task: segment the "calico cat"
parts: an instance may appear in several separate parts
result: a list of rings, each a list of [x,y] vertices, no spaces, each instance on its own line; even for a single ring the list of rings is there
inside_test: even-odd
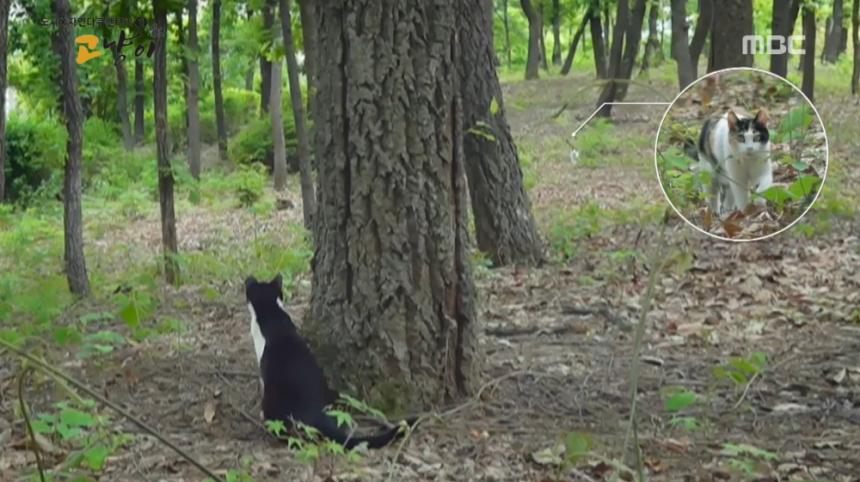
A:
[[[337,425],[335,420],[323,411],[338,398],[337,392],[329,388],[323,373],[309,348],[300,335],[283,305],[282,277],[278,275],[271,282],[259,282],[252,276],[245,280],[245,290],[251,317],[251,333],[260,369],[263,392],[263,415],[265,420],[280,420],[288,427],[293,420],[315,428],[323,435],[349,449],[366,442],[369,448],[380,448],[402,436],[399,425],[376,435],[364,437],[351,437]],[[406,424],[414,426],[415,419],[408,419]]]
[[[773,181],[773,168],[770,156],[771,147],[767,125],[767,114],[762,109],[753,117],[739,116],[732,110],[719,117],[707,120],[703,126],[698,143],[698,152],[699,168],[712,173],[710,186],[705,189],[711,211],[718,216],[738,210],[743,211],[749,205],[751,191],[759,193],[769,188]]]

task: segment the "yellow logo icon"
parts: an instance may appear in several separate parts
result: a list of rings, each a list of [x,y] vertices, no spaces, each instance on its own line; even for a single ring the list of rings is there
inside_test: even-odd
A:
[[[94,50],[99,43],[99,38],[95,35],[87,34],[89,35],[82,35],[77,37],[75,41],[76,45],[81,44],[86,44],[84,45],[79,45],[76,61],[79,65],[102,55],[102,51],[98,50]]]

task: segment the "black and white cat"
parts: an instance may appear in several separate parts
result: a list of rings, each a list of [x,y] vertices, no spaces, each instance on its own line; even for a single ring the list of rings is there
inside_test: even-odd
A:
[[[754,117],[738,116],[732,110],[721,116],[707,120],[703,126],[698,143],[699,169],[712,173],[710,187],[705,189],[711,211],[719,216],[738,210],[743,211],[750,203],[751,191],[759,193],[769,188],[773,181],[773,167],[770,154],[771,148],[769,132],[767,126],[767,114],[761,109]]]
[[[323,373],[306,343],[301,337],[283,305],[282,276],[278,275],[271,282],[259,282],[252,276],[245,280],[245,291],[251,318],[251,334],[260,369],[263,392],[263,415],[265,420],[280,420],[287,426],[296,421],[315,428],[324,436],[343,445],[349,449],[366,442],[369,448],[381,448],[402,435],[399,426],[392,427],[376,435],[364,437],[351,437],[337,425],[335,419],[325,413],[325,407],[335,402],[338,397],[337,392],[329,388]],[[414,418],[406,421],[413,426]]]

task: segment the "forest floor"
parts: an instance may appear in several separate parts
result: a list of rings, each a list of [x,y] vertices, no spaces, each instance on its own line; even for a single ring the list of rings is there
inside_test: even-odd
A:
[[[654,168],[653,140],[664,106],[615,107],[616,126],[590,125],[577,138],[578,160],[572,163],[568,138],[594,106],[581,93],[586,77],[508,83],[504,88],[507,113],[520,151],[535,213],[553,259],[540,269],[475,269],[487,365],[480,396],[423,423],[402,446],[365,454],[357,462],[327,458],[312,466],[299,462],[293,452],[268,438],[255,421],[259,413],[259,386],[239,280],[219,297],[208,297],[193,285],[167,295],[183,300],[171,306],[195,324],[183,333],[150,338],[120,349],[92,364],[75,360],[59,364],[138,416],[219,473],[236,467],[258,480],[606,481],[620,474],[630,410],[630,373],[635,325],[641,315],[651,267],[661,263],[642,348],[637,402],[639,442],[649,480],[807,480],[856,481],[860,470],[860,222],[853,211],[860,182],[860,105],[841,94],[820,93],[818,103],[830,135],[832,170],[823,195],[800,227],[760,243],[726,243],[704,237],[673,215],[660,227],[667,207]],[[178,212],[184,246],[215,244],[238,250],[252,224],[261,230],[300,216],[300,196],[296,190],[290,195],[295,207],[262,219],[243,210]],[[100,480],[196,481],[204,478],[190,465],[149,436],[140,435],[109,459]],[[32,463],[21,423],[9,424],[16,400],[12,367],[0,367],[0,480],[17,480]],[[156,212],[102,238],[153,254],[159,248]],[[631,89],[629,100],[671,100],[673,85],[656,83]],[[590,439],[592,455],[565,465],[560,445],[573,432],[572,441]],[[287,308],[301,321],[309,300],[309,275],[302,274]]]

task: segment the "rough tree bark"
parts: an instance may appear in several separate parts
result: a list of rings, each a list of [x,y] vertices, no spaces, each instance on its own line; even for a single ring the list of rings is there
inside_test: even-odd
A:
[[[212,7],[211,42],[214,100],[215,105],[216,123],[219,151],[219,158],[223,161],[227,161],[227,136],[223,97],[220,58],[220,30],[221,0],[213,0]]]
[[[11,0],[0,0],[0,203],[5,202],[5,187],[6,141],[6,116],[5,95],[7,84],[8,20]]]
[[[647,0],[636,0],[631,12],[627,0],[619,0],[617,18],[610,62],[609,80],[605,85],[596,104],[600,109],[597,115],[607,118],[611,116],[612,105],[606,105],[606,103],[623,101],[628,88],[628,82],[632,77],[635,61],[638,54]]]
[[[590,23],[591,17],[595,14],[593,9],[590,5],[589,7],[584,15],[582,20],[574,35],[570,46],[563,65],[560,71],[561,75],[567,75],[572,67],[572,65],[578,45],[584,33],[586,25]]]
[[[264,116],[268,112],[269,104],[269,96],[271,92],[271,80],[272,76],[271,72],[272,64],[265,56],[261,54],[260,59],[261,87],[261,112]],[[274,10],[277,0],[263,0],[262,13],[264,40],[270,40],[272,37],[272,31],[274,23]]]
[[[528,51],[525,78],[527,80],[538,79],[541,53],[541,39],[543,30],[542,23],[542,18],[538,9],[533,5],[531,0],[521,0],[521,6],[528,20],[529,27]]]
[[[531,265],[539,263],[543,259],[542,246],[532,214],[530,202],[524,187],[517,153],[505,115],[501,89],[492,60],[494,56],[492,0],[477,0],[458,4],[459,57],[457,61],[460,91],[463,101],[463,124],[467,131],[462,142],[471,203],[474,216],[478,249],[488,253],[496,267],[517,263]]]
[[[144,119],[145,111],[145,80],[144,63],[138,59],[135,59],[135,74],[134,78],[135,88],[134,107],[135,117],[134,136],[136,145],[142,144],[145,134],[145,123]]]
[[[693,68],[693,78],[698,77],[698,69],[699,59],[702,53],[709,34],[713,26],[714,12],[714,0],[698,0],[698,7],[699,14],[695,25],[693,37],[690,42],[690,57]]]
[[[836,62],[841,52],[844,30],[843,24],[844,14],[844,4],[843,0],[833,0],[832,16],[827,21],[824,39],[824,46],[822,54],[822,61],[832,63]]]
[[[370,0],[341,1],[327,0],[319,3],[317,27],[319,59],[339,59],[319,64],[318,103],[328,107],[314,112],[319,175],[318,218],[314,223],[316,248],[313,264],[313,288],[307,333],[336,387],[347,388],[385,409],[427,407],[473,393],[479,381],[478,331],[469,258],[462,137],[465,131],[461,115],[456,72],[457,46],[455,13],[459,0],[407,0],[385,4]]]
[[[188,11],[189,15],[188,28],[188,51],[189,55],[188,64],[188,95],[187,99],[188,121],[187,138],[188,150],[188,161],[191,174],[195,179],[199,179],[201,168],[201,151],[200,128],[199,101],[200,78],[199,71],[199,48],[197,22],[197,0],[188,0]]]
[[[695,80],[695,71],[692,62],[690,50],[688,46],[688,26],[686,22],[686,6],[687,0],[671,0],[672,28],[672,46],[673,56],[676,60],[677,64],[679,85],[679,89],[683,90],[691,83]]]
[[[780,36],[786,39],[792,35],[798,14],[800,1],[798,0],[773,0],[772,33],[776,36]],[[782,54],[775,54],[770,56],[770,71],[775,74],[783,77],[787,77],[789,55],[787,52]],[[771,48],[777,48],[779,41],[775,39],[772,42]]]
[[[715,15],[711,31],[711,45],[709,58],[708,71],[710,72],[731,67],[748,67],[753,65],[753,53],[743,54],[743,37],[754,33],[752,0],[722,0],[720,4],[720,15]]]
[[[294,42],[291,24],[290,0],[280,0],[279,4],[282,28],[282,34],[286,56],[291,103],[295,124],[297,140],[297,153],[300,175],[303,206],[303,217],[306,228],[311,230],[313,226],[313,218],[315,210],[315,194],[311,176],[310,153],[308,134],[306,128],[304,108],[302,100]]]
[[[553,14],[552,21],[553,44],[552,57],[552,64],[557,66],[562,64],[562,60],[560,35],[561,23],[561,13],[560,0],[553,0],[552,3]]]
[[[599,8],[599,4],[597,0],[592,0],[590,7],[594,13],[590,18],[589,22],[591,39],[592,39],[593,56],[595,61],[595,69],[597,78],[602,79],[608,77],[608,72],[606,46],[602,23]]]
[[[156,37],[153,61],[154,77],[153,83],[158,172],[159,197],[163,250],[166,282],[174,285],[179,283],[179,269],[175,256],[178,251],[174,205],[174,195],[173,188],[174,182],[169,155],[167,117],[167,63],[166,59],[167,43],[167,26],[166,13],[167,3],[163,0],[153,0]]]
[[[803,71],[802,90],[810,101],[814,101],[815,64],[816,40],[816,33],[817,29],[816,20],[816,16],[814,7],[804,6],[802,21],[803,25],[804,45],[805,53],[803,56]]]
[[[304,54],[304,66],[306,75],[307,89],[307,104],[308,112],[312,112],[314,103],[316,80],[316,65],[317,61],[315,21],[314,22],[315,8],[315,4],[314,0],[298,0],[300,12],[300,19],[302,27],[302,35]]]
[[[860,0],[853,0],[852,17],[852,34],[854,53],[851,87],[852,94],[856,95],[860,94]]]
[[[283,191],[286,186],[286,172],[287,168],[285,144],[285,137],[283,127],[282,104],[282,58],[275,61],[271,62],[270,68],[271,80],[270,78],[269,113],[272,132],[273,146],[273,180],[275,191]],[[280,36],[278,35],[275,40],[276,42],[280,41]]]
[[[83,231],[81,171],[82,164],[83,128],[83,115],[78,89],[78,84],[75,60],[74,28],[71,23],[61,22],[52,35],[52,45],[58,57],[61,69],[60,84],[63,106],[63,118],[68,134],[67,145],[67,154],[64,171],[64,251],[65,271],[70,291],[77,295],[87,295],[90,290],[83,247]],[[53,15],[57,18],[70,18],[72,12],[68,0],[54,0],[51,4]]]

